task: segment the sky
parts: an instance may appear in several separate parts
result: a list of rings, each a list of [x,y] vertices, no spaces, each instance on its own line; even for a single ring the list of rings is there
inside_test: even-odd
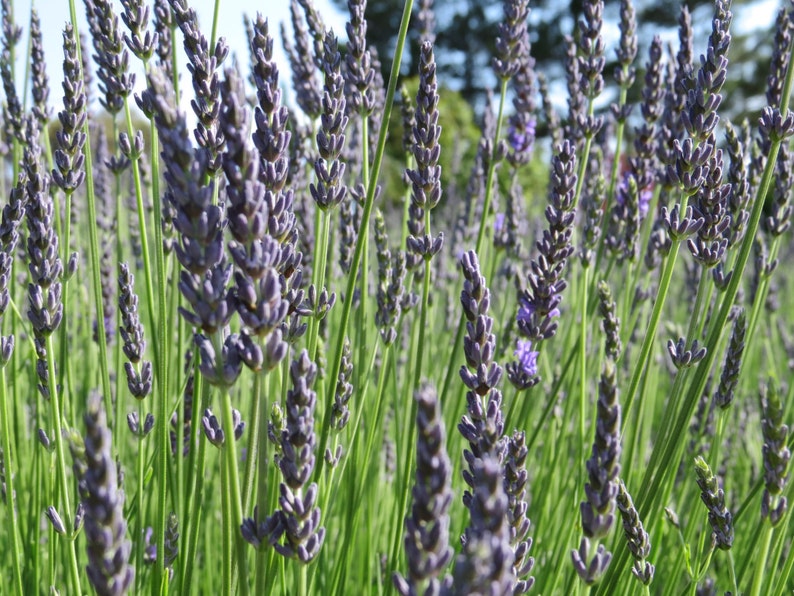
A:
[[[289,0],[221,0],[218,23],[218,35],[225,37],[232,53],[237,54],[243,64],[247,64],[248,58],[247,40],[243,24],[243,13],[253,18],[259,10],[269,21],[271,35],[275,36],[274,50],[275,58],[279,62],[282,81],[288,83],[289,73],[278,32],[278,22],[290,23]],[[61,89],[63,52],[62,47],[62,33],[65,23],[70,20],[69,11],[69,0],[12,0],[16,23],[23,28],[23,36],[20,47],[27,43],[31,4],[37,9],[41,23],[48,76],[50,81],[50,102],[56,112],[62,99]],[[314,4],[326,22],[338,35],[344,36],[346,16],[328,0],[314,0]],[[214,0],[188,0],[188,5],[196,10],[202,31],[209,38],[213,20]],[[83,0],[74,0],[81,31],[88,33]],[[136,76],[136,92],[142,90],[144,82],[141,69]],[[24,65],[19,65],[17,75],[18,86],[24,75]],[[120,14],[123,10],[119,0],[112,0],[116,13]],[[182,38],[181,33],[177,32],[177,41],[181,50]],[[129,63],[137,65],[137,60],[132,56]],[[119,20],[121,31],[126,32],[124,24]]]
[[[219,13],[218,34],[225,37],[232,53],[237,54],[245,65],[248,59],[248,52],[242,18],[243,13],[253,17],[258,9],[270,20],[271,34],[275,36],[274,52],[281,73],[281,81],[289,86],[288,70],[278,33],[278,24],[283,21],[289,24],[289,0],[221,0],[221,9]],[[23,27],[23,38],[20,44],[22,49],[27,42],[31,4],[38,10],[41,21],[50,86],[50,102],[56,113],[62,98],[60,82],[62,78],[62,32],[64,25],[69,19],[69,0],[12,0],[16,23]],[[750,6],[744,7],[734,16],[733,29],[738,32],[769,26],[782,0],[759,0]],[[328,0],[314,0],[315,5],[325,21],[340,37],[345,38],[344,27],[347,16]],[[188,0],[189,5],[196,9],[202,30],[209,36],[213,18],[214,0]],[[607,24],[604,33],[607,48],[616,47],[618,34],[617,24]],[[83,0],[75,0],[81,31],[87,32]],[[18,89],[24,76],[25,65],[19,64],[17,70]],[[141,70],[137,75],[136,93],[143,89],[144,81]],[[119,0],[112,0],[118,14],[122,8]],[[669,32],[670,41],[676,40],[676,31]],[[186,93],[182,98],[188,103],[190,94]],[[177,32],[177,40],[181,47],[181,34]],[[134,56],[130,62],[138,66]],[[124,25],[120,21],[120,27],[124,30]],[[186,103],[183,107],[188,111]]]

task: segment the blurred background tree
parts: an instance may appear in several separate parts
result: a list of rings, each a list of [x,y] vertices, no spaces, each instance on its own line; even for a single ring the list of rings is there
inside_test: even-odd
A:
[[[481,113],[485,103],[486,91],[497,87],[491,64],[498,24],[503,18],[502,0],[448,0],[435,3],[436,57],[440,80],[446,87],[457,91]],[[725,90],[725,113],[736,119],[762,107],[753,99],[763,95],[771,49],[771,42],[774,20],[769,18],[775,0],[734,0],[732,10],[734,14],[732,62]],[[572,34],[582,12],[583,1],[532,0],[530,18],[531,52],[536,61],[536,70],[546,74],[557,102],[562,108],[565,100],[564,79],[565,37]],[[677,50],[677,23],[681,4],[680,0],[635,0],[639,52],[636,64],[640,83],[649,45],[654,34],[659,34]],[[377,48],[385,78],[390,70],[404,0],[370,0],[367,6],[368,44]],[[686,4],[692,15],[696,58],[701,53],[710,30],[713,5],[712,0],[687,0]],[[607,2],[604,15],[607,46],[607,78],[612,74],[618,38],[619,1]],[[415,73],[420,34],[418,14],[422,2],[415,0],[412,25],[402,63],[402,74]],[[333,0],[340,10],[346,11],[346,0]],[[635,84],[635,91],[639,98],[639,84]]]

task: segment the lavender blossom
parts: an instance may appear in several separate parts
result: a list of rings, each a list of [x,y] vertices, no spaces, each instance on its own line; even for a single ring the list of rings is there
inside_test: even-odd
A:
[[[347,67],[344,72],[346,84],[350,90],[350,110],[365,116],[371,115],[375,107],[375,98],[373,84],[375,73],[370,52],[367,48],[366,42],[367,24],[365,15],[367,0],[348,0],[348,7],[350,18],[346,26],[348,39],[346,60],[345,61]]]
[[[307,351],[303,350],[290,367],[292,387],[287,393],[287,414],[286,427],[281,436],[282,456],[279,460],[279,466],[284,480],[279,489],[280,525],[284,541],[275,543],[274,548],[283,556],[296,559],[303,564],[308,564],[317,556],[325,537],[325,528],[320,527],[320,509],[316,507],[318,487],[316,483],[307,484],[314,469],[315,460],[316,438],[314,430],[314,411],[316,404],[316,394],[311,388],[317,373],[317,367],[310,359]]]
[[[436,27],[436,20],[433,5],[435,0],[421,0],[418,13],[416,17],[416,22],[420,40],[429,42],[435,44],[436,35],[435,31]]]
[[[173,64],[172,44],[173,42],[171,30],[172,24],[172,13],[168,0],[154,0],[153,5],[153,11],[154,15],[153,22],[154,29],[157,37],[157,43],[154,44],[158,59],[158,65],[164,72],[167,78],[172,78],[174,69]]]
[[[714,395],[714,403],[724,410],[730,406],[734,398],[734,392],[737,386],[742,363],[742,358],[745,345],[746,321],[745,310],[741,309],[735,319],[721,374],[718,388]]]
[[[788,465],[791,455],[787,440],[789,427],[783,423],[784,409],[778,390],[774,383],[770,381],[761,395],[761,404],[763,413],[762,428],[764,438],[763,453],[764,477],[765,488],[762,499],[761,514],[763,519],[768,517],[772,526],[778,525],[785,515],[787,508],[787,500],[783,493],[789,478],[788,471]]]
[[[687,106],[682,115],[684,126],[692,138],[699,142],[705,141],[712,133],[719,119],[717,112],[722,100],[720,91],[725,80],[728,61],[727,55],[731,40],[729,30],[732,19],[732,14],[729,9],[729,0],[717,0],[712,25],[712,30],[708,43],[707,55],[701,59],[701,65],[694,88],[690,88],[687,98]]]
[[[388,238],[386,236],[384,219],[381,210],[375,210],[375,238],[378,249],[377,253],[378,263],[378,277],[377,300],[378,306],[375,316],[375,323],[379,327],[382,340],[386,346],[392,345],[398,336],[396,327],[400,318],[405,289],[404,283],[405,277],[405,258],[402,252],[398,251],[393,255],[387,247]]]
[[[414,398],[418,404],[416,421],[417,427],[417,459],[415,483],[412,492],[411,514],[405,519],[405,538],[404,542],[408,564],[408,576],[404,577],[395,571],[392,579],[397,592],[403,596],[419,594],[438,594],[450,589],[451,580],[449,576],[439,577],[453,557],[453,551],[449,544],[449,516],[448,511],[452,501],[451,481],[452,467],[445,449],[446,435],[436,392],[431,386],[425,385],[415,392]]]
[[[53,221],[54,206],[49,191],[49,177],[42,169],[38,129],[32,116],[27,121],[23,165],[27,179],[25,188],[28,199],[25,214],[28,228],[27,247],[30,282],[28,286],[28,308],[27,315],[33,329],[37,355],[36,371],[41,382],[39,388],[45,396],[49,394],[49,385],[47,359],[55,356],[47,354],[46,340],[60,325],[63,314],[63,306],[61,297],[63,268],[58,249],[58,239]]]
[[[436,66],[432,45],[426,42],[422,44],[420,58],[420,80],[417,94],[416,125],[413,130],[413,153],[416,164],[415,169],[406,169],[406,175],[411,182],[412,192],[409,222],[409,236],[407,240],[407,247],[409,252],[427,261],[440,251],[443,244],[443,232],[434,237],[425,228],[425,211],[434,209],[441,199],[441,167],[438,163],[440,152],[439,140],[441,128],[438,124],[438,104],[439,98],[436,77]]]
[[[138,412],[130,412],[127,416],[127,421],[128,427],[133,435],[139,438],[145,438],[150,433],[154,426],[155,418],[151,413],[148,412],[142,424]]]
[[[474,461],[473,472],[475,489],[471,499],[470,512],[470,523],[462,553],[457,558],[454,571],[454,594],[513,594],[516,579],[513,570],[514,553],[510,543],[510,524],[508,520],[508,500],[503,487],[502,465],[492,454],[486,454],[483,459],[478,459]]]
[[[106,342],[109,346],[115,335],[116,307],[115,294],[114,290],[116,286],[114,258],[118,234],[116,227],[117,219],[115,211],[116,203],[109,178],[108,153],[106,138],[102,128],[93,127],[91,132],[96,141],[94,154],[96,166],[93,174],[94,178],[94,190],[96,207],[96,221],[100,244],[100,279],[102,302],[102,316]],[[98,321],[95,319],[93,333],[96,342],[99,326]]]
[[[614,362],[607,359],[600,379],[595,438],[593,443],[592,454],[586,465],[588,480],[585,484],[586,501],[581,502],[581,517],[584,536],[578,550],[571,550],[573,565],[578,575],[586,584],[591,585],[602,576],[609,564],[612,555],[605,548],[603,544],[599,544],[591,557],[591,539],[597,541],[607,535],[614,522],[614,512],[618,490],[617,478],[620,470],[619,460],[621,449],[620,442],[621,410],[618,400]]]
[[[153,115],[162,144],[162,156],[165,167],[164,176],[168,187],[167,198],[177,213],[173,226],[181,236],[176,248],[177,258],[187,271],[183,272],[183,283],[199,291],[200,278],[219,265],[223,257],[223,251],[220,208],[212,203],[213,183],[204,184],[202,179],[208,169],[207,152],[195,152],[189,140],[184,116],[174,106],[173,89],[160,71],[154,71],[149,77],[149,87],[140,95],[139,104],[144,112]],[[217,279],[220,272],[213,274]],[[192,275],[194,280],[187,279]]]
[[[220,422],[208,407],[204,412],[201,422],[204,433],[208,441],[214,446],[218,448],[223,448],[225,441],[225,435]],[[234,440],[239,442],[244,431],[245,423],[242,419],[241,414],[238,410],[232,408],[232,425],[234,429]]]
[[[111,436],[100,396],[94,392],[89,398],[85,416],[86,432],[83,445],[73,442],[70,446],[73,455],[75,475],[79,478],[80,495],[85,509],[84,523],[88,557],[87,574],[92,585],[98,594],[112,596],[124,594],[131,588],[134,576],[134,567],[128,563],[132,546],[126,537],[127,525],[123,515],[124,495],[118,484],[119,475],[116,464],[111,454]]]
[[[623,481],[619,479],[618,492],[616,499],[617,505],[620,512],[625,536],[628,543],[628,547],[635,561],[631,571],[634,576],[645,585],[649,585],[653,578],[655,567],[646,560],[651,551],[650,537],[644,528],[630,495],[627,491]]]
[[[2,15],[2,55],[0,55],[0,75],[6,100],[3,116],[7,130],[6,138],[15,138],[23,143],[24,123],[24,113],[16,89],[12,68],[15,55],[15,48],[22,36],[22,28],[14,24],[10,0],[3,0],[0,4],[0,11]]]
[[[63,63],[64,79],[62,86],[64,93],[63,101],[64,109],[57,114],[62,127],[56,134],[57,147],[54,152],[54,160],[56,167],[52,172],[53,182],[67,193],[73,193],[82,183],[85,177],[83,148],[85,141],[83,130],[86,121],[87,101],[80,65],[77,55],[77,42],[71,24],[67,24],[64,29],[63,36],[64,59]]]
[[[152,391],[152,363],[143,359],[145,344],[143,333],[143,327],[140,322],[138,312],[138,298],[134,291],[134,277],[126,263],[119,263],[118,286],[119,290],[118,305],[122,321],[119,331],[124,344],[123,351],[129,362],[125,363],[125,370],[129,391],[138,399],[143,399]]]
[[[227,150],[223,156],[223,167],[228,183],[226,187],[228,227],[234,239],[229,242],[229,251],[236,266],[233,304],[246,328],[246,333],[261,338],[269,347],[261,354],[261,347],[244,335],[242,340],[247,346],[249,356],[244,359],[249,367],[259,371],[267,355],[267,369],[278,363],[277,355],[284,351],[279,330],[288,312],[289,304],[283,297],[283,286],[277,271],[282,262],[292,260],[291,246],[283,247],[268,234],[269,216],[266,187],[259,178],[259,161],[246,137],[250,115],[245,100],[241,77],[235,69],[228,69],[222,88],[222,104],[220,124],[227,142]]]
[[[201,34],[195,10],[188,7],[187,0],[169,0],[176,22],[184,35],[184,47],[188,60],[188,69],[191,75],[195,97],[192,106],[198,120],[194,135],[204,154],[203,159],[207,174],[214,176],[221,167],[221,155],[224,145],[224,137],[219,128],[218,118],[220,107],[220,87],[217,72],[228,55],[229,49],[224,38],[217,39],[214,48],[210,48],[207,39]]]
[[[331,413],[331,427],[338,432],[344,429],[348,422],[350,417],[350,413],[347,405],[353,393],[353,386],[351,382],[353,371],[353,363],[351,357],[350,340],[346,336],[343,346],[343,351],[340,369],[337,381]]]
[[[278,69],[273,57],[273,41],[269,33],[267,21],[258,15],[254,25],[253,58],[255,65],[253,73],[257,94],[258,105],[255,109],[255,129],[253,133],[254,144],[259,153],[260,164],[259,178],[266,188],[265,201],[268,211],[268,232],[281,246],[283,255],[277,268],[281,278],[283,295],[290,303],[290,314],[294,314],[302,302],[302,295],[299,291],[302,255],[297,249],[297,232],[293,204],[293,190],[286,187],[287,177],[290,171],[288,150],[291,134],[287,129],[288,111],[282,104],[278,80]]]
[[[794,31],[794,21],[791,16],[790,8],[781,7],[777,14],[770,70],[767,80],[766,96],[767,104],[773,108],[780,108],[786,74],[789,67],[792,38]]]
[[[620,337],[620,322],[615,313],[616,305],[609,287],[606,281],[600,280],[597,287],[599,305],[598,303],[599,314],[602,318],[602,326],[605,336],[605,354],[615,362],[619,359],[622,347]]]
[[[122,108],[126,99],[133,90],[136,75],[129,73],[128,53],[123,44],[118,24],[118,18],[112,7],[112,3],[107,0],[84,0],[87,18],[95,52],[93,56],[98,68],[97,75],[100,81],[100,90],[104,96],[100,98],[100,103],[112,114],[118,113]]]
[[[624,229],[620,244],[622,258],[632,261],[636,259],[639,253],[638,241],[640,223],[648,215],[654,187],[657,181],[657,152],[658,136],[657,123],[662,115],[663,84],[662,69],[662,43],[659,37],[655,36],[650,47],[642,94],[641,110],[644,124],[635,128],[634,148],[636,153],[628,159],[628,171],[620,182],[610,224],[617,224],[617,229],[610,227],[610,236],[619,234],[618,229]]]
[[[553,159],[550,203],[545,212],[550,227],[543,232],[543,238],[536,243],[540,256],[531,263],[528,278],[528,287],[521,292],[519,301],[526,310],[526,316],[519,315],[517,323],[520,334],[525,338],[535,342],[550,338],[556,333],[557,325],[554,319],[558,314],[563,291],[568,285],[562,277],[568,260],[574,250],[571,241],[574,219],[574,190],[576,182],[575,166],[576,168],[575,149],[572,143],[565,141]]]
[[[31,9],[30,26],[31,62],[31,75],[32,81],[31,92],[33,100],[32,111],[42,130],[49,121],[50,109],[48,105],[49,92],[48,79],[46,72],[46,64],[44,54],[42,36],[38,13],[35,9]]]
[[[519,238],[522,234],[521,230],[522,206],[524,199],[524,193],[517,175],[514,175],[505,201],[505,213],[498,213],[494,219],[494,246],[498,249],[505,249],[510,256],[518,258],[521,248]],[[511,271],[511,275],[515,272]]]
[[[617,493],[617,479],[620,469],[620,431],[621,409],[619,403],[615,375],[615,364],[610,360],[606,360],[599,384],[599,396],[597,406],[596,434],[591,457],[587,463],[588,482],[584,485],[587,501],[581,503],[582,525],[585,536],[598,539],[606,536],[614,521],[615,497]]]
[[[576,41],[570,36],[565,36],[565,43],[566,50],[565,61],[566,78],[568,95],[568,114],[564,129],[564,138],[578,144],[582,139],[587,116],[586,100],[583,90]]]
[[[584,214],[584,225],[579,252],[579,257],[583,267],[589,268],[596,256],[602,232],[602,222],[606,197],[606,182],[603,167],[603,151],[596,147],[590,152],[588,165],[581,193],[581,210]]]
[[[588,0],[583,3],[584,19],[579,21],[578,39],[579,47],[579,66],[581,93],[589,100],[590,104],[601,94],[604,84],[602,73],[605,63],[605,46],[602,35],[604,0]],[[585,137],[590,138],[596,135],[603,125],[603,117],[588,114],[584,118],[577,121],[576,125],[581,129]]]
[[[526,515],[528,507],[526,492],[527,475],[526,462],[528,451],[525,442],[525,433],[516,431],[508,438],[504,464],[504,485],[508,501],[507,517],[510,524],[510,541],[514,551],[513,571],[516,578],[516,584],[513,591],[515,595],[526,593],[534,584],[534,577],[526,577],[533,570],[535,559],[528,555],[532,545],[532,538],[528,535],[530,527],[530,522]]]
[[[325,78],[322,100],[321,127],[317,134],[317,144],[319,152],[319,158],[315,160],[314,165],[318,183],[310,185],[311,194],[318,207],[324,211],[335,208],[345,199],[346,187],[342,181],[346,165],[339,159],[343,149],[345,137],[344,131],[348,121],[345,111],[344,83],[341,74],[341,56],[337,48],[337,39],[330,31],[324,38],[323,70]]]
[[[509,119],[508,141],[511,149],[507,155],[508,162],[514,167],[527,164],[530,160],[536,134],[536,121],[534,114],[536,108],[535,95],[535,78],[534,67],[535,61],[531,56],[531,44],[526,25],[529,13],[528,3],[522,2],[515,5],[518,10],[524,10],[523,23],[517,24],[518,30],[513,32],[517,35],[515,53],[512,59],[515,65],[515,70],[512,79],[515,95],[512,101],[515,110]],[[507,15],[508,3],[505,3],[505,10]]]
[[[628,88],[632,86],[635,76],[635,70],[633,66],[638,50],[637,44],[636,21],[636,14],[632,0],[621,0],[620,5],[620,19],[619,23],[620,35],[620,42],[616,54],[620,67],[615,69],[614,77],[616,81],[621,88]]]
[[[669,168],[662,170],[660,178],[665,188],[670,188],[676,185],[676,177],[670,170],[669,166],[675,163],[675,140],[680,140],[684,132],[684,128],[682,116],[687,104],[688,91],[692,85],[693,69],[693,32],[690,13],[686,5],[681,5],[678,23],[679,48],[676,54],[675,68],[672,72],[672,80],[668,80],[668,84],[664,103],[665,107],[661,127],[659,133],[658,156],[660,162]]]
[[[736,245],[741,242],[749,216],[748,208],[750,197],[750,188],[745,163],[745,148],[731,123],[726,121],[726,132],[727,150],[729,157],[729,166],[726,177],[730,190],[728,202],[728,209],[730,220],[730,229],[728,233],[728,248]]]
[[[527,27],[529,11],[527,0],[504,0],[503,4],[504,14],[504,19],[499,25],[498,35],[496,41],[496,56],[493,61],[493,67],[495,72],[500,79],[505,80],[515,76],[521,67],[521,60],[529,55],[529,38],[527,32]]]
[[[130,51],[140,60],[147,63],[153,54],[155,48],[158,44],[158,35],[147,30],[150,13],[150,8],[141,0],[121,0],[124,11],[121,15],[121,19],[130,31],[130,35],[124,34],[123,38]]]
[[[303,112],[312,120],[316,119],[321,111],[321,91],[317,76],[317,68],[308,33],[301,17],[299,4],[297,0],[290,0],[290,6],[291,20],[295,46],[290,43],[285,29],[282,23],[281,34],[284,50],[288,58],[292,74],[293,87],[296,94],[296,101]],[[324,27],[319,31],[324,33]]]
[[[695,460],[695,469],[698,485],[701,491],[701,498],[708,510],[708,517],[712,530],[712,540],[717,548],[724,550],[729,550],[733,544],[734,534],[732,515],[725,505],[724,494],[710,468],[703,458],[698,456]]]
[[[473,460],[482,458],[487,452],[500,458],[503,450],[502,438],[503,424],[501,406],[503,397],[497,387],[502,375],[502,368],[493,359],[497,340],[493,332],[493,318],[488,314],[491,297],[474,251],[469,251],[462,256],[460,261],[465,280],[460,299],[467,322],[464,340],[464,352],[467,364],[460,369],[461,379],[468,389],[466,396],[468,414],[464,415],[458,427],[461,433],[469,443],[469,449],[463,454],[469,464],[469,471],[463,474],[472,489],[473,472],[471,466]],[[464,502],[468,505],[471,495],[468,491],[464,494]]]
[[[545,75],[542,72],[538,74],[538,86],[543,108],[544,114],[552,142],[552,147],[557,147],[561,145],[563,141],[563,128],[561,124],[559,116],[551,100]]]

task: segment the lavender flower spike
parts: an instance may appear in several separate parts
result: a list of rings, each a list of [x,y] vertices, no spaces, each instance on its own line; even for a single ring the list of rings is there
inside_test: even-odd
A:
[[[57,147],[54,152],[54,160],[56,167],[52,173],[53,182],[67,193],[74,192],[82,183],[85,178],[83,148],[85,141],[85,135],[82,131],[86,118],[87,102],[80,64],[77,54],[77,39],[70,23],[64,27],[63,38],[64,59],[63,64],[64,77],[63,86],[64,95],[63,99],[64,109],[57,114],[61,125],[61,130],[56,133]]]
[[[470,507],[471,517],[463,552],[457,559],[454,572],[454,594],[512,594],[515,584],[515,579],[512,566],[514,554],[510,544],[510,525],[507,517],[508,509],[508,499],[504,492],[502,467],[496,458],[487,453],[483,459],[477,459],[474,464],[474,477],[476,486]]]
[[[701,498],[708,510],[708,519],[713,531],[712,540],[715,546],[722,550],[729,550],[733,543],[734,535],[732,515],[725,505],[725,496],[710,468],[703,458],[699,456],[695,459],[695,469],[697,476],[697,483],[701,490]]]
[[[440,251],[443,244],[443,232],[433,238],[425,228],[425,211],[435,209],[441,198],[441,167],[438,162],[441,148],[439,142],[442,127],[438,124],[439,114],[438,105],[439,99],[435,59],[432,45],[428,42],[424,42],[421,47],[420,62],[420,82],[417,94],[416,125],[413,130],[413,152],[417,168],[406,170],[406,174],[412,185],[412,196],[409,214],[407,247],[411,258],[409,268],[415,267],[422,259],[429,260]]]
[[[586,500],[580,504],[583,534],[579,549],[571,551],[573,565],[577,573],[586,584],[591,585],[598,581],[608,567],[612,556],[598,540],[606,536],[614,522],[614,512],[618,490],[617,476],[620,470],[619,458],[621,450],[620,443],[621,410],[618,401],[614,362],[610,359],[606,359],[599,384],[599,397],[597,405],[596,435],[594,440],[591,457],[586,463],[588,480],[585,485]],[[591,558],[591,540],[596,540],[597,547]]]
[[[70,446],[74,460],[75,475],[80,479],[79,484],[82,501],[85,507],[84,520],[88,559],[87,574],[96,592],[102,596],[121,596],[130,589],[134,576],[134,569],[129,563],[131,544],[126,536],[127,524],[123,516],[124,494],[120,488],[116,464],[111,452],[111,437],[99,394],[94,393],[89,397],[85,417],[86,431],[83,450],[79,442],[73,442]]]
[[[762,500],[762,517],[769,517],[772,526],[776,526],[783,518],[787,509],[787,500],[783,493],[789,478],[788,469],[791,453],[788,447],[788,435],[789,427],[783,423],[784,408],[776,387],[771,381],[761,397],[763,411],[762,428],[764,438],[763,453],[764,475],[765,488]]]
[[[320,155],[315,162],[315,167],[318,183],[310,185],[311,194],[318,207],[324,211],[339,205],[344,200],[347,190],[343,182],[345,163],[339,159],[344,146],[345,136],[344,132],[348,121],[345,111],[344,82],[341,75],[341,55],[337,48],[337,38],[329,31],[324,40],[323,70],[325,75],[324,90],[322,97],[321,127],[317,134],[317,143]]]
[[[503,4],[504,14],[504,21],[499,24],[499,30],[496,42],[496,47],[498,58],[494,58],[493,67],[498,77],[504,80],[515,76],[521,67],[521,59],[529,54],[527,27],[529,10],[528,5],[528,0],[505,0]]]
[[[297,559],[304,564],[311,562],[318,554],[325,537],[325,528],[320,527],[320,509],[316,507],[318,490],[317,483],[307,484],[315,466],[316,435],[314,431],[314,412],[316,404],[316,394],[311,387],[317,375],[317,367],[310,359],[307,350],[303,350],[290,367],[292,387],[287,394],[287,428],[281,434],[281,444],[283,455],[278,462],[284,480],[280,486],[279,504],[282,509],[277,513],[283,533],[284,542],[274,544],[274,548],[285,557]]]
[[[406,532],[404,541],[408,563],[408,576],[405,578],[396,572],[392,578],[396,590],[403,596],[418,594],[420,587],[424,587],[424,594],[436,594],[450,587],[451,580],[449,576],[439,579],[440,575],[451,560],[453,552],[449,545],[449,519],[448,510],[452,500],[451,481],[452,467],[445,449],[446,439],[444,425],[440,412],[437,394],[431,386],[425,385],[413,395],[417,403],[417,461],[416,480],[412,491],[413,501],[410,516],[405,519]]]
[[[540,255],[532,261],[526,287],[519,296],[520,312],[517,320],[519,332],[522,336],[535,342],[550,338],[556,333],[557,323],[553,320],[560,315],[559,306],[567,283],[563,277],[567,261],[574,251],[571,241],[575,214],[574,191],[577,177],[575,173],[576,167],[575,146],[566,140],[560,147],[553,159],[551,178],[550,204],[545,212],[549,225],[536,245]]]

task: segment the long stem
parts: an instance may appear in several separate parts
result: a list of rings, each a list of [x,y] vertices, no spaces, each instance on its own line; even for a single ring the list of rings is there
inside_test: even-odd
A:
[[[247,552],[245,542],[240,531],[243,520],[243,515],[236,444],[234,433],[234,426],[230,393],[227,389],[222,391],[223,421],[224,434],[226,438],[223,450],[226,458],[229,485],[230,485],[230,517],[233,523],[229,529],[230,533],[230,540],[236,545],[237,563],[239,570],[239,593],[244,596],[248,594]]]
[[[138,444],[137,463],[137,493],[136,497],[137,505],[137,512],[135,528],[136,560],[136,569],[143,569],[143,564],[144,544],[143,546],[144,518],[143,507],[144,465],[145,451],[142,437],[137,437]],[[139,422],[142,428],[144,423],[143,412],[143,402],[139,399],[138,404]],[[136,579],[137,589],[140,593],[142,587],[143,573],[136,573]]]
[[[263,374],[257,373],[254,378],[253,391],[253,396],[251,404],[251,426],[248,432],[247,454],[242,497],[242,505],[244,513],[249,511],[253,493],[254,481],[259,452],[259,441],[263,439],[267,440],[267,436],[261,437],[260,435],[265,434],[260,432],[261,424],[267,425],[267,419],[262,417],[262,409],[260,404],[264,399],[262,393],[262,380]]]
[[[668,294],[680,244],[680,239],[674,239],[665,263],[653,309],[646,333],[643,339],[639,358],[634,367],[628,391],[625,400],[625,405],[623,411],[623,421],[628,420],[632,405],[635,398],[641,375],[643,374],[647,365],[664,305]],[[686,204],[686,198],[682,202],[681,210],[685,212]]]
[[[193,472],[190,493],[192,504],[188,526],[188,538],[186,542],[186,556],[182,560],[182,577],[181,594],[189,594],[197,547],[199,523],[203,500],[205,473],[207,439],[198,431],[199,413],[209,406],[210,400],[209,385],[201,379],[196,366],[196,374],[195,381],[201,392],[201,405],[197,408],[194,398],[191,432],[191,463],[195,459],[195,469],[191,466]],[[194,457],[196,442],[198,438],[198,454]]]
[[[319,210],[319,227],[318,242],[315,248],[315,257],[313,273],[314,284],[319,294],[322,290],[325,280],[325,274],[329,244],[329,233],[331,212],[328,210]],[[319,321],[315,315],[311,317],[308,341],[309,355],[313,362],[316,358],[317,348],[317,338],[319,330]]]
[[[769,549],[771,541],[773,529],[771,523],[767,520],[763,520],[763,534],[761,540],[761,546],[755,564],[755,572],[750,592],[750,596],[759,596],[764,582],[765,572]]]
[[[61,408],[57,385],[54,358],[55,351],[52,335],[47,335],[46,342],[47,360],[51,414],[52,422],[54,426],[54,435],[53,439],[56,449],[57,471],[57,482],[59,495],[63,508],[63,519],[67,528],[73,527],[73,521],[69,498],[66,471],[63,428],[61,422]],[[72,584],[77,594],[81,593],[79,571],[74,540],[71,536],[67,541],[67,551],[69,562],[69,568]]]
[[[8,526],[8,531],[11,535],[11,554],[13,558],[13,566],[14,585],[17,594],[23,594],[22,585],[22,578],[20,564],[20,548],[18,536],[18,529],[15,509],[14,474],[14,463],[12,455],[10,435],[10,422],[6,389],[6,380],[5,365],[0,368],[0,412],[3,436],[3,471],[5,475],[5,488],[6,514]]]

